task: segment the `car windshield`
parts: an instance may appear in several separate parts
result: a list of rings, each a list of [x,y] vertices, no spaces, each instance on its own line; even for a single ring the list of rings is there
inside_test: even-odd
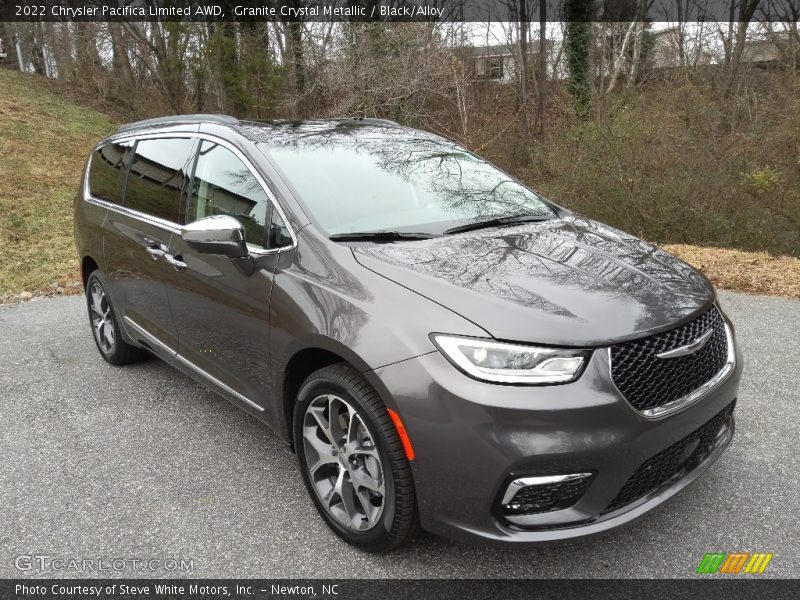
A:
[[[301,200],[327,235],[361,232],[392,231],[439,234],[455,225],[499,217],[535,216],[552,217],[555,213],[540,197],[479,157],[456,145],[438,138],[413,137],[405,130],[390,130],[380,135],[350,135],[338,133],[329,135],[287,136],[274,143],[263,144],[262,149],[267,153],[299,195]]]

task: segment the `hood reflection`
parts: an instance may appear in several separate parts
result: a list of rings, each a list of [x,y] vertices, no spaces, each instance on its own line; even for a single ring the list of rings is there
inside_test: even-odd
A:
[[[602,344],[667,326],[697,312],[713,300],[713,290],[705,278],[683,262],[639,239],[593,221],[576,217],[568,217],[544,222],[484,231],[420,242],[362,246],[355,249],[356,258],[369,268],[452,309],[485,328],[499,339],[575,345]],[[454,287],[463,292],[453,294]]]

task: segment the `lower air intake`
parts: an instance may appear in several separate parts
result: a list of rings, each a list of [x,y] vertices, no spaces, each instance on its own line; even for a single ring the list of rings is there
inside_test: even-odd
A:
[[[506,516],[515,516],[545,513],[571,507],[584,495],[592,479],[592,474],[588,473],[578,474],[528,477],[514,480],[508,487],[501,502],[501,509]]]

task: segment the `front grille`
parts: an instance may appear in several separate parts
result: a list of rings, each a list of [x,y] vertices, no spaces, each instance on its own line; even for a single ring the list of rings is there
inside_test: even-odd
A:
[[[559,510],[573,506],[584,494],[592,479],[591,474],[566,480],[542,484],[531,485],[520,488],[508,503],[502,507],[505,515],[518,515],[537,514]]]
[[[610,350],[612,380],[623,395],[636,409],[643,411],[660,407],[687,395],[714,377],[726,364],[728,352],[727,336],[723,319],[717,308],[712,306],[709,310],[689,323],[670,331],[642,339],[613,345]],[[713,330],[713,335],[701,349],[692,354],[674,358],[657,358],[657,354],[687,345],[709,330]]]
[[[636,470],[604,512],[610,512],[632,503],[645,496],[683,471],[691,468],[708,456],[716,445],[719,434],[727,424],[728,419],[735,406],[735,401],[705,424],[681,440],[647,460]]]

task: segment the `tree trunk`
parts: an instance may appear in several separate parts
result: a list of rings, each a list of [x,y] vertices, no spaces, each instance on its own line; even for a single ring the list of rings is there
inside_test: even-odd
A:
[[[742,56],[747,39],[747,32],[749,24],[760,1],[761,0],[740,0],[739,20],[736,35],[728,71],[728,76],[724,94],[724,98],[731,98],[735,87]]]
[[[527,8],[527,0],[519,0],[519,38],[518,42],[520,59],[518,65],[518,73],[520,112],[521,123],[527,144],[530,145],[532,141],[532,131],[529,112],[529,96],[528,85],[529,65],[528,61],[529,57],[529,34],[530,26]]]
[[[296,96],[294,106],[295,117],[300,118],[304,117],[305,107],[306,78],[305,75],[305,61],[302,31],[302,22],[293,21],[286,24],[287,40],[291,55],[292,71],[294,78],[295,90]]]
[[[539,135],[542,146],[546,151],[547,117],[546,109],[547,107],[547,93],[548,75],[547,71],[548,63],[548,54],[546,29],[547,21],[546,17],[547,9],[547,0],[539,0],[539,54],[540,62],[539,105]]]
[[[607,38],[606,31],[606,22],[600,22],[598,26],[599,28],[599,44],[593,45],[591,49],[590,64],[597,64],[598,75],[596,113],[596,118],[602,119],[604,114],[606,75],[606,42]]]
[[[627,60],[627,51],[633,31],[638,22],[632,21],[629,25],[627,30],[623,38],[622,44],[618,54],[615,59],[609,83],[605,93],[611,93],[616,85],[619,76]]]
[[[634,86],[639,75],[641,63],[642,49],[644,34],[648,26],[645,20],[654,0],[640,0],[638,7],[636,16],[637,24],[634,40],[633,53],[627,86],[629,88]]]
[[[594,7],[593,0],[566,0],[565,8],[566,18],[569,22],[566,31],[565,42],[569,75],[568,87],[575,101],[577,113],[581,116],[587,115],[591,104],[591,73],[590,54],[592,34],[590,21],[592,20]]]
[[[726,66],[731,65],[735,20],[735,12],[736,2],[731,2],[729,9],[728,36],[723,39],[724,51],[724,61]]]
[[[219,38],[218,71],[219,77],[223,84],[224,96],[224,111],[243,117],[246,109],[243,99],[243,93],[239,60],[237,49],[236,30],[237,24],[232,22],[219,22],[217,32]]]
[[[630,88],[634,86],[638,77],[640,68],[642,43],[645,29],[645,22],[638,22],[634,39],[633,52],[631,63],[629,76],[626,87]]]
[[[119,98],[129,100],[135,96],[135,85],[126,42],[122,28],[119,22],[110,21],[108,24],[112,46],[112,58],[113,76],[115,83],[113,90],[114,94]]]
[[[102,70],[102,62],[96,45],[97,33],[97,24],[89,22],[79,22],[75,24],[75,51],[76,55],[75,70],[73,77],[80,81],[90,81],[96,88],[98,84],[98,76]]]
[[[9,28],[5,22],[0,21],[0,45],[7,54],[6,65],[14,67],[16,64],[16,59],[15,50],[13,47],[11,37],[9,33]]]
[[[73,72],[75,63],[72,51],[72,36],[71,25],[68,23],[50,23],[51,50],[57,77],[62,78],[68,77],[71,72]]]

